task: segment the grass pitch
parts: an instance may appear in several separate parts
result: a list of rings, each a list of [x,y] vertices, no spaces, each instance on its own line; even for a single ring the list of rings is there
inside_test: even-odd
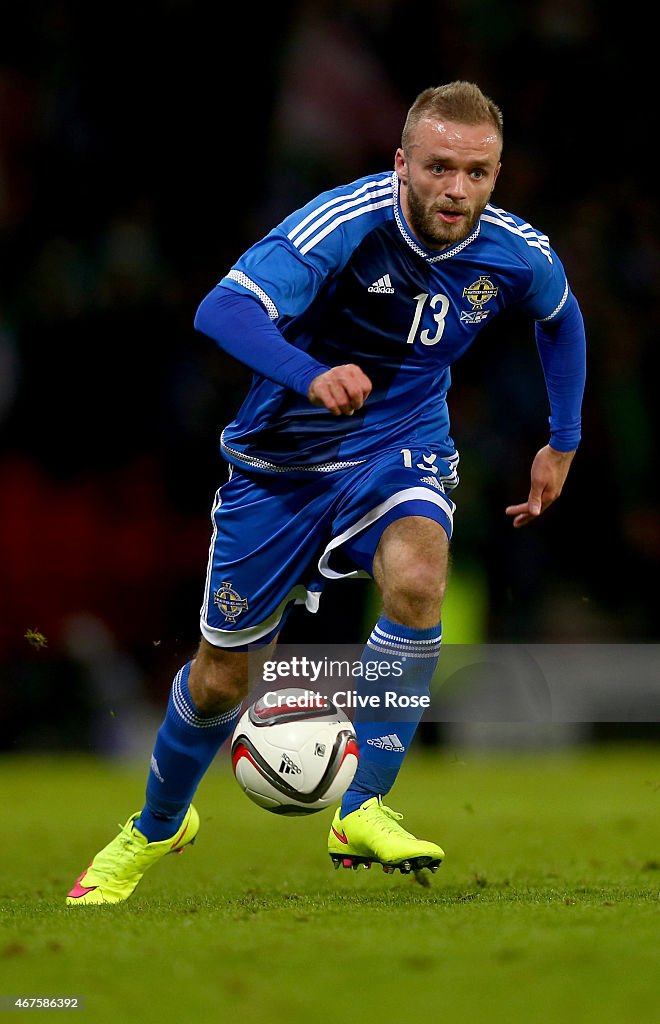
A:
[[[660,748],[653,745],[627,748],[619,745],[550,753],[486,754],[418,751],[410,755],[389,802],[406,813],[403,825],[444,845],[448,857],[427,889],[400,873],[334,870],[324,848],[331,812],[284,820],[257,808],[239,791],[223,753],[202,783],[196,799],[203,825],[196,846],[155,866],[126,905],[67,910],[63,896],[94,853],[141,804],[147,769],[78,758],[0,759],[3,822],[0,933],[0,997],[20,996],[76,996],[85,1002],[82,1011],[20,1010],[22,1014],[59,1013],[96,1024],[126,1020],[154,1022],[257,1020],[272,1024],[449,1020],[474,1024],[623,1024],[660,1022]]]

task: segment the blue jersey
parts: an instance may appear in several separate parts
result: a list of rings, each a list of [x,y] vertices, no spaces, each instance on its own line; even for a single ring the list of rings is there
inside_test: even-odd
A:
[[[546,235],[514,215],[489,204],[469,237],[442,251],[426,249],[412,236],[401,211],[397,174],[374,174],[324,193],[286,219],[244,254],[218,286],[256,297],[287,341],[327,367],[355,362],[370,379],[374,388],[363,407],[352,415],[335,417],[324,408],[312,406],[307,397],[257,374],[235,419],[223,430],[222,449],[226,458],[241,467],[265,473],[332,471],[360,464],[385,451],[423,446],[443,458],[455,456],[447,405],[451,365],[469,347],[482,327],[501,311],[516,305],[538,322],[560,319],[571,294],[565,272]]]

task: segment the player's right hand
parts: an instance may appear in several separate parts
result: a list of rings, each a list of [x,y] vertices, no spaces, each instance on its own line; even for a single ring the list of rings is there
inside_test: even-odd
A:
[[[371,381],[356,364],[347,364],[330,368],[313,379],[308,391],[309,402],[316,406],[323,406],[336,416],[343,415],[351,415],[362,407],[372,390]]]

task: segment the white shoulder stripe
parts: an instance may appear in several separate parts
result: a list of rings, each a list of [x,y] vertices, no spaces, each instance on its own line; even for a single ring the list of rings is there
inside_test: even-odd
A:
[[[315,220],[332,208],[351,200],[355,200],[358,202],[365,198],[370,198],[364,193],[368,193],[375,189],[381,189],[386,186],[392,187],[392,175],[390,174],[385,178],[368,182],[361,186],[352,193],[345,195],[339,195],[322,206],[314,210],[295,227],[294,227],[287,237],[293,242],[299,234],[310,222]]]
[[[324,238],[342,224],[362,215],[387,206],[393,206],[394,201],[391,194],[387,199],[361,207],[335,219],[308,242],[299,250],[304,255],[308,252]]]
[[[306,230],[299,234],[293,243],[296,247],[300,248],[305,239],[327,221],[336,214],[355,207],[361,204],[365,204],[365,196],[358,199],[353,199],[327,210],[324,214],[308,226]],[[391,193],[391,186],[386,188],[377,190],[370,194],[368,198],[373,199]],[[374,205],[368,205],[366,209],[374,209]],[[287,236],[291,239],[291,235]]]
[[[549,242],[548,236],[540,232],[527,222],[517,224],[515,218],[502,209],[491,204],[487,204],[487,208],[490,212],[499,216],[503,221],[517,228],[525,235],[532,235],[544,241]]]
[[[531,247],[538,248],[552,265],[553,262],[548,237],[536,231],[526,224],[521,227],[511,217],[500,215],[498,209],[490,206],[485,207],[488,212],[482,213],[481,220],[485,221],[519,236]]]

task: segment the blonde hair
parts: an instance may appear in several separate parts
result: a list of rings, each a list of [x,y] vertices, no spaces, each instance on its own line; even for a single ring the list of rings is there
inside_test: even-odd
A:
[[[503,138],[503,119],[501,110],[476,84],[465,81],[455,81],[444,85],[428,88],[418,95],[408,112],[402,133],[401,145],[404,151],[408,150],[412,143],[412,135],[420,121],[426,119],[445,120],[467,125],[491,124],[502,142]]]

